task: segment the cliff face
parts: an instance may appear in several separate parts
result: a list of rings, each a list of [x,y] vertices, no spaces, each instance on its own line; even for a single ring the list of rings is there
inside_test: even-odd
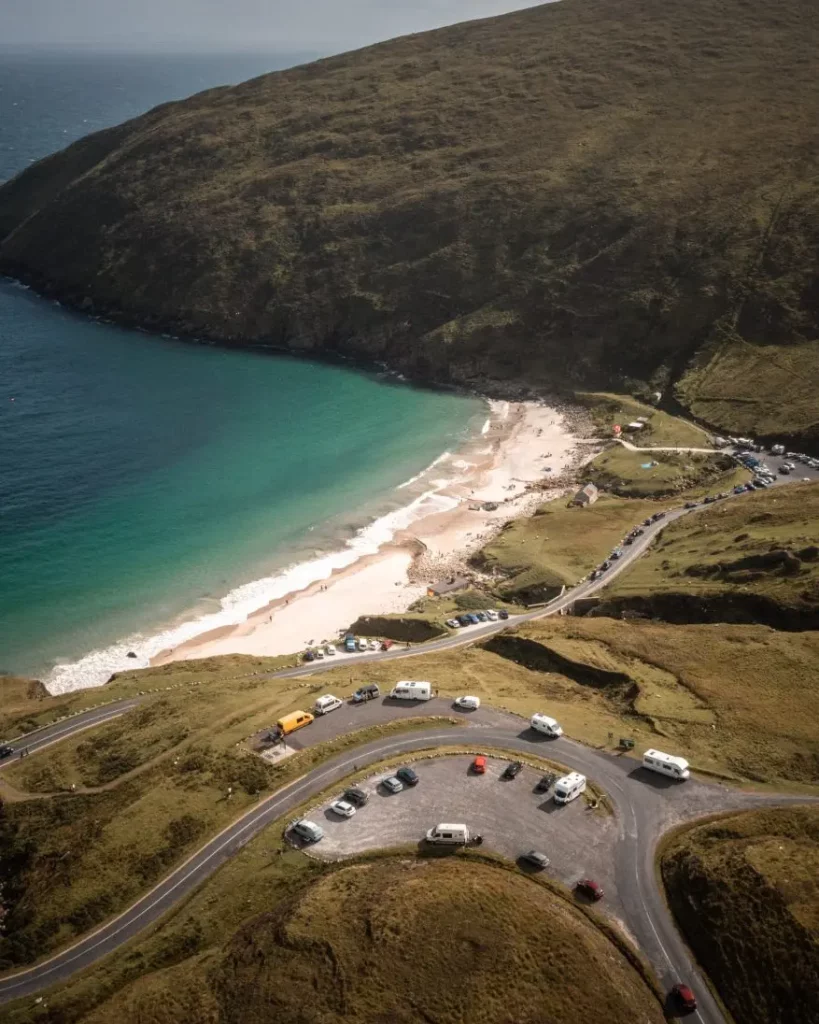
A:
[[[819,285],[816,272],[819,208],[816,176],[819,81],[815,73],[817,33],[813,0],[685,0],[567,0],[519,13],[412,36],[166,105],[122,126],[90,137],[35,165],[0,190],[0,268],[81,305],[220,341],[332,352],[386,362],[417,378],[544,387],[684,380],[679,393],[690,406],[715,394],[716,418],[748,420],[781,408],[781,383],[772,394],[764,372],[736,386],[736,346],[783,355],[794,390],[819,387]],[[807,432],[815,419],[809,399],[789,427]]]

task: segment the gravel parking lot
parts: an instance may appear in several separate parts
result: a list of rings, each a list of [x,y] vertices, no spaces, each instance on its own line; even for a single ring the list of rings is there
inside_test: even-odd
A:
[[[466,823],[472,831],[483,835],[485,846],[513,860],[530,849],[539,849],[552,860],[547,872],[569,886],[582,877],[592,877],[605,887],[607,906],[616,906],[613,848],[619,834],[615,818],[591,811],[582,797],[563,807],[554,803],[550,793],[533,792],[541,773],[527,765],[516,779],[507,781],[500,778],[507,761],[488,757],[486,775],[470,773],[471,756],[459,754],[442,756],[411,762],[420,779],[418,785],[393,795],[384,790],[379,782],[392,773],[383,771],[357,784],[367,792],[371,800],[350,819],[340,819],[328,809],[331,799],[304,815],[324,827],[327,836],[309,851],[316,857],[336,859],[370,850],[421,841],[427,829],[441,822]]]

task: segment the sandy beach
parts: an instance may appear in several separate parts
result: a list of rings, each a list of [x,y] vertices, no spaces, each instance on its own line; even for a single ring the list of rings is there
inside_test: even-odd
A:
[[[197,636],[153,658],[151,664],[235,653],[272,656],[297,652],[312,644],[334,641],[359,615],[403,612],[426,591],[427,585],[459,571],[471,553],[482,545],[509,520],[532,512],[534,507],[566,487],[564,475],[586,455],[588,448],[572,430],[564,413],[543,404],[494,402],[482,433],[412,482],[418,487],[452,499],[448,510],[420,517],[373,555],[364,558],[297,593],[293,593],[257,611],[241,623]]]

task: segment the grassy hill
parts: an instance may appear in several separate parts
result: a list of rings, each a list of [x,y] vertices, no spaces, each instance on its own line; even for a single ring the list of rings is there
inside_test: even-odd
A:
[[[533,879],[465,857],[420,860],[409,856],[377,859],[333,870],[247,922],[225,944],[164,973],[137,982],[84,1018],[84,1024],[99,1024],[113,1020],[144,1020],[164,1024],[184,1019],[196,1024],[218,1020],[227,1024],[278,1020],[314,1024],[342,1018],[352,1024],[413,1024],[417,1021],[536,1024],[547,1019],[572,1024],[605,1018],[611,1024],[661,1024],[664,1018],[656,997],[618,947],[580,912]],[[592,973],[596,984],[585,984]]]
[[[671,907],[700,963],[705,966],[733,1017],[744,1024],[808,1024],[816,1019],[819,981],[819,807],[802,807],[785,810],[766,810],[725,817],[679,832],[666,847],[660,865]]]
[[[814,397],[819,389],[818,294],[815,284],[819,205],[816,176],[819,82],[815,73],[817,34],[814,0],[685,0],[565,0],[509,15],[415,35],[171,103],[39,162],[0,189],[0,268],[86,309],[198,337],[386,362],[417,379],[447,380],[490,388],[665,387],[679,381],[679,397],[701,415],[736,429],[819,436]],[[799,400],[779,402],[792,387]]]
[[[613,614],[624,609],[647,612],[674,621],[720,620],[769,622],[783,628],[819,628],[819,483],[802,483],[747,494],[680,519],[667,527],[647,555],[615,579],[603,593],[602,614]]]

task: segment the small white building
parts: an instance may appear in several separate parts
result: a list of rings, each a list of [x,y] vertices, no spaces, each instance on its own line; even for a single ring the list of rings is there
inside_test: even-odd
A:
[[[583,507],[593,504],[599,498],[599,489],[592,483],[587,484],[577,492],[572,501],[572,504]]]

